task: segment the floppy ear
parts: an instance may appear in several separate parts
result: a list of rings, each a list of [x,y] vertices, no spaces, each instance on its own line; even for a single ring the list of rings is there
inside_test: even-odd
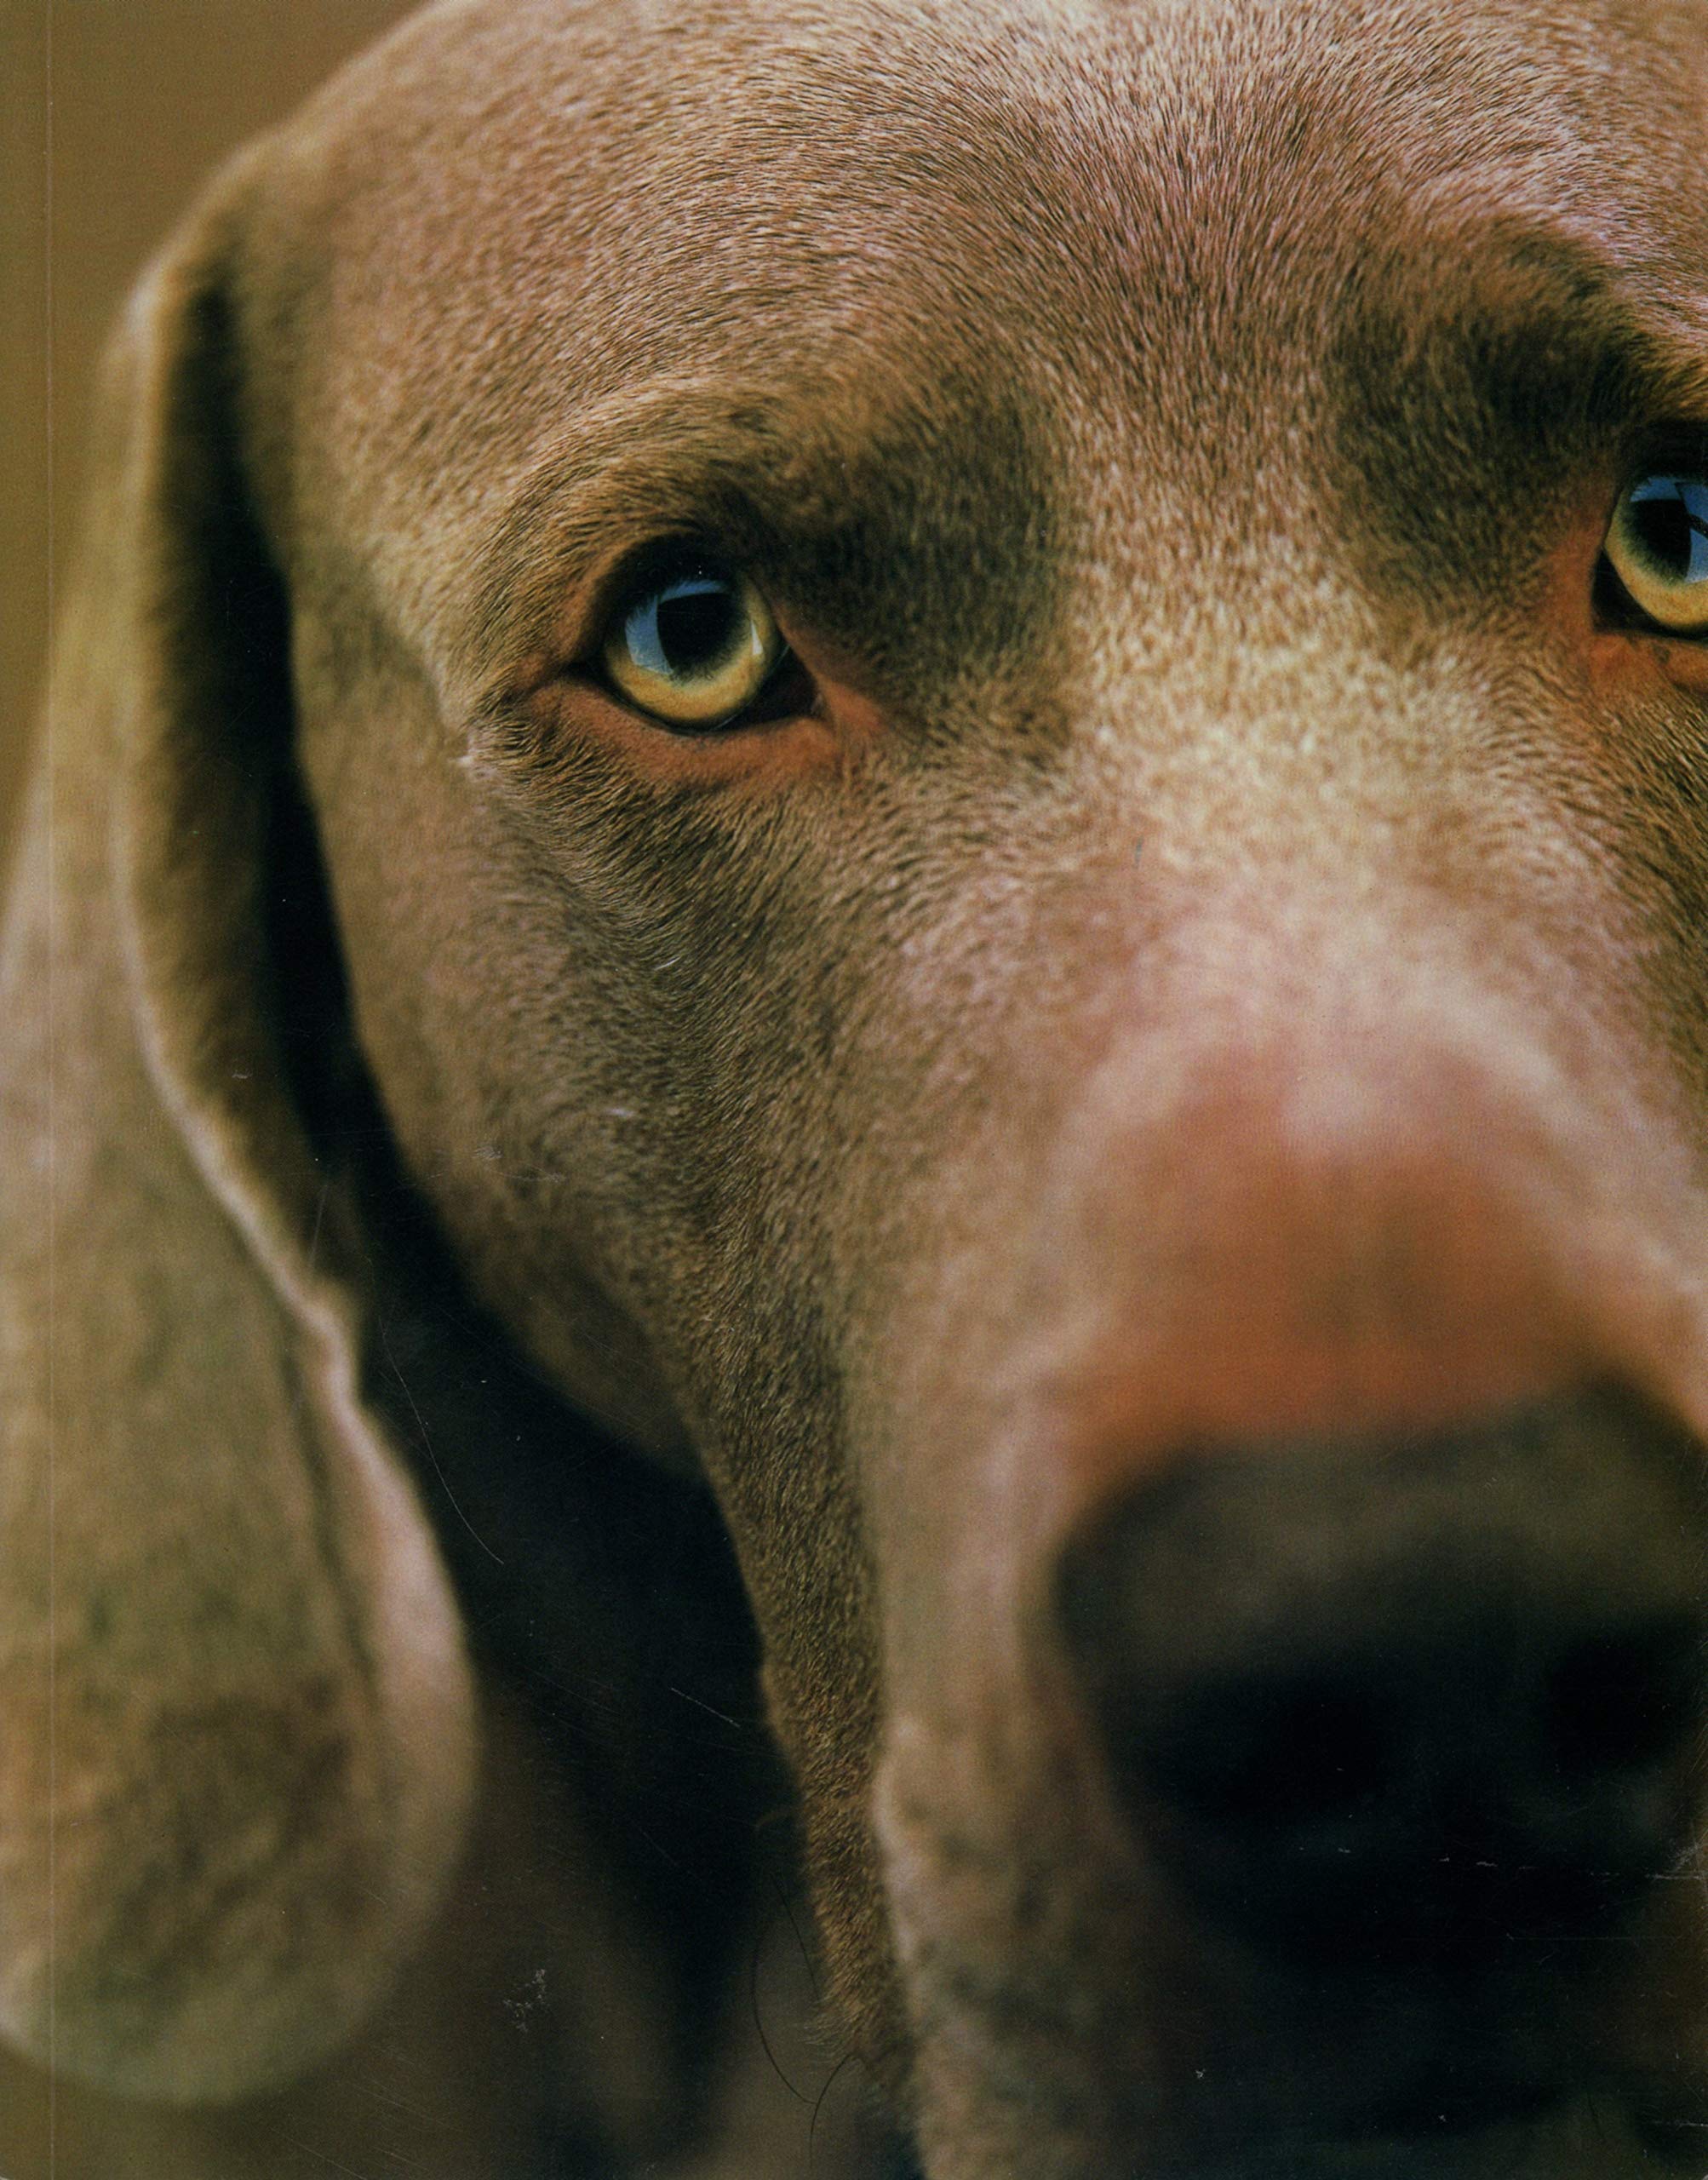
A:
[[[245,488],[243,366],[232,330],[239,190],[229,183],[140,291],[112,359],[93,528],[60,634],[44,753],[13,891],[3,962],[4,1208],[0,1254],[0,2032],[38,2059],[129,2096],[231,2099],[278,2085],[337,2045],[378,1999],[430,1916],[461,1837],[473,1773],[473,1696],[456,1608],[420,1506],[361,1396],[364,1284],[358,1223],[293,1086],[292,995],[328,966],[281,909],[269,863],[290,773],[286,600]]]

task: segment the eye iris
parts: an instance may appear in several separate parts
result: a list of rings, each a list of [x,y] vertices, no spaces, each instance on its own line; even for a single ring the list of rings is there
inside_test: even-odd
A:
[[[718,564],[677,559],[644,583],[637,582],[610,621],[601,657],[605,674],[613,689],[637,708],[678,729],[719,729],[742,722],[771,682],[788,651],[769,606],[756,586],[742,572]]]
[[[1604,556],[1624,593],[1625,604],[1659,632],[1699,639],[1708,635],[1708,475],[1697,472],[1662,471],[1642,475],[1621,496],[1604,542]]]
[[[1708,582],[1708,479],[1657,475],[1645,479],[1629,495],[1630,529],[1632,542],[1655,576],[1669,582],[1687,586]]]

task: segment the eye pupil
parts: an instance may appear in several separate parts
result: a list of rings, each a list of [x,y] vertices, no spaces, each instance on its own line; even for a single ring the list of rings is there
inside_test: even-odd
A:
[[[719,663],[738,642],[743,626],[737,601],[728,580],[714,575],[696,573],[672,581],[639,604],[630,616],[625,633],[635,657],[653,671],[677,678],[704,671]]]

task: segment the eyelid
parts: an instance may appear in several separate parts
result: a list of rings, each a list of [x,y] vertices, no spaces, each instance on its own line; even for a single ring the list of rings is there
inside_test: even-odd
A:
[[[625,546],[611,554],[578,586],[580,594],[570,610],[573,634],[568,652],[573,664],[594,668],[622,602],[638,597],[649,579],[662,581],[678,566],[694,560],[742,572],[742,564],[725,549],[702,536],[686,531],[681,534],[655,536],[640,544]]]

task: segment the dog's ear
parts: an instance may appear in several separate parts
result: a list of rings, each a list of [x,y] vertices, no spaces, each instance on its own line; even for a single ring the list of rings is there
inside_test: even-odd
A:
[[[363,1400],[364,1271],[355,1216],[304,1115],[295,995],[328,966],[278,891],[277,846],[291,770],[288,605],[247,485],[240,178],[226,185],[143,284],[111,358],[93,521],[56,651],[47,739],[13,890],[4,960],[4,1209],[0,1248],[0,2031],[32,2056],[126,2095],[233,2099],[282,2082],[336,2045],[375,2003],[430,1917],[463,1832],[474,1766],[472,1689],[454,1603],[420,1506]]]

